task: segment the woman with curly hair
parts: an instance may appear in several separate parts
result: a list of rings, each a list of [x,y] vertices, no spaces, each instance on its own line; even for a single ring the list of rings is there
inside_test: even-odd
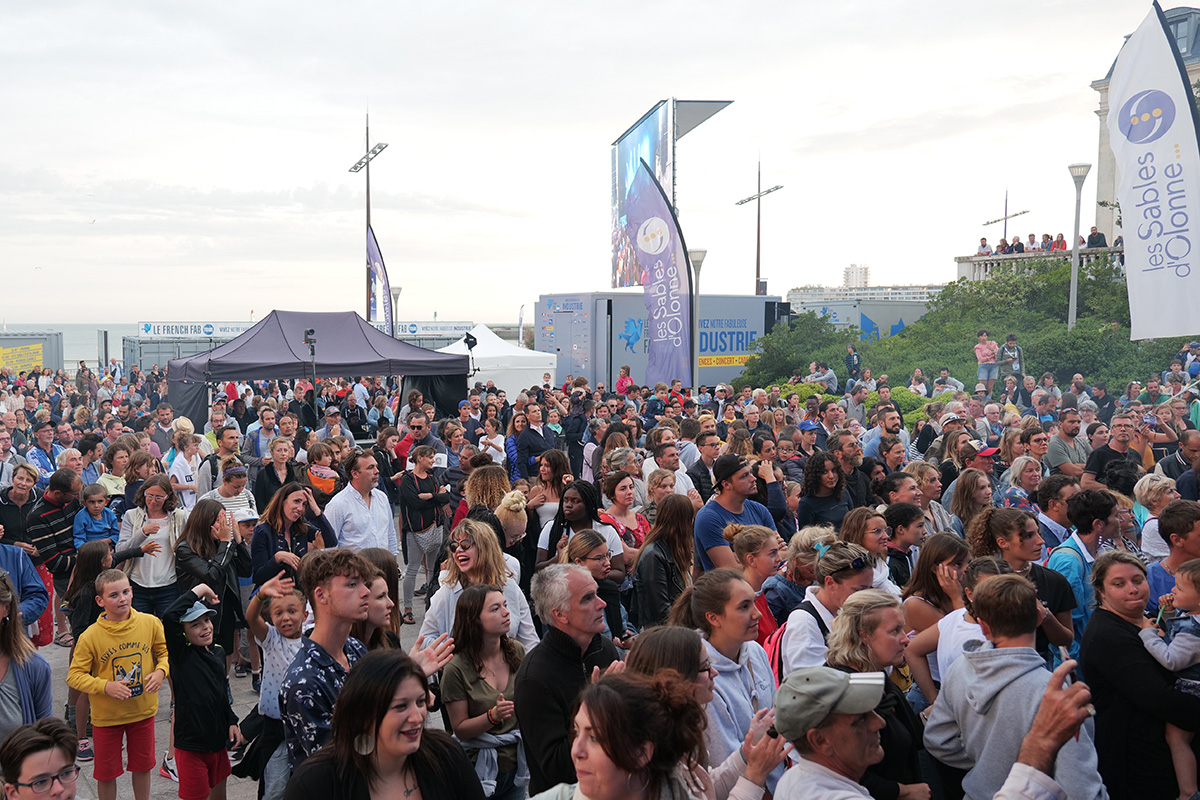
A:
[[[836,531],[840,527],[843,519],[850,509],[850,503],[845,476],[837,459],[829,452],[819,452],[807,460],[804,472],[801,497],[796,510],[797,524],[801,527],[814,524],[825,523],[832,525]]]
[[[1036,648],[1050,666],[1052,662],[1051,647],[1070,647],[1074,637],[1072,611],[1077,603],[1069,581],[1059,573],[1044,567],[1040,564],[1043,542],[1036,517],[1029,512],[1015,508],[986,508],[977,515],[967,530],[967,542],[975,557],[995,556],[1003,559],[1014,572],[1029,579],[1037,590],[1040,624],[1037,629]]]

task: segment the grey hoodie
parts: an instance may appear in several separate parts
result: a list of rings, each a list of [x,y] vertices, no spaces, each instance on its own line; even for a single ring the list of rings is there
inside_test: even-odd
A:
[[[1044,661],[1033,648],[1019,647],[997,649],[988,644],[970,641],[963,656],[955,661],[944,676],[941,691],[931,711],[923,739],[930,754],[949,766],[969,770],[962,783],[967,798],[991,798],[1000,789],[1018,755],[1022,740],[1031,725],[1050,677]],[[1093,723],[1089,720],[1081,729],[1078,740],[1070,739],[1058,754],[1054,777],[1072,800],[1096,800],[1108,796],[1099,774],[1093,738]]]

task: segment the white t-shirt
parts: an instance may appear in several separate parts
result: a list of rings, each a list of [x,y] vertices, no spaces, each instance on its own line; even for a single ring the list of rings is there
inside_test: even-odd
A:
[[[615,529],[609,525],[597,523],[590,527],[604,537],[608,545],[610,555],[623,554],[624,546]],[[538,539],[537,547],[550,553],[549,542],[550,531],[553,526],[553,519],[544,525]],[[576,534],[568,527],[567,532],[567,542]]]
[[[279,697],[282,681],[286,675],[292,661],[301,648],[302,638],[289,639],[281,635],[273,625],[268,624],[267,637],[263,640],[257,640],[263,649],[262,674],[262,684],[258,706],[260,714],[277,720],[281,719],[279,704]]]
[[[945,677],[949,668],[964,652],[964,645],[971,640],[986,641],[981,628],[977,623],[965,621],[966,609],[957,609],[943,616],[937,623],[939,634],[937,657],[940,675]]]
[[[196,485],[196,478],[195,474],[200,464],[200,457],[195,455],[190,462],[179,453],[174,460],[168,473],[169,477],[174,478],[177,483]],[[190,511],[195,505],[197,501],[197,493],[193,490],[177,490],[176,494],[180,504],[183,508]]]

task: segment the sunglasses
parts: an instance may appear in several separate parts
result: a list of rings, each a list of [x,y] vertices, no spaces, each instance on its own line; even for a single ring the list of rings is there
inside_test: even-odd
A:
[[[860,557],[856,557],[847,565],[832,572],[831,575],[835,575],[847,571],[859,572],[868,568],[868,562],[864,559]]]
[[[468,538],[453,542],[450,542],[449,546],[450,552],[465,551],[475,546],[474,540]]]

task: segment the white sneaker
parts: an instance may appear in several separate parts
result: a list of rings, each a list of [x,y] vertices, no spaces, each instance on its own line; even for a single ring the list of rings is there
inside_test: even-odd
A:
[[[180,782],[179,781],[174,759],[168,758],[165,750],[164,755],[159,772],[161,776],[169,779],[176,783]]]

